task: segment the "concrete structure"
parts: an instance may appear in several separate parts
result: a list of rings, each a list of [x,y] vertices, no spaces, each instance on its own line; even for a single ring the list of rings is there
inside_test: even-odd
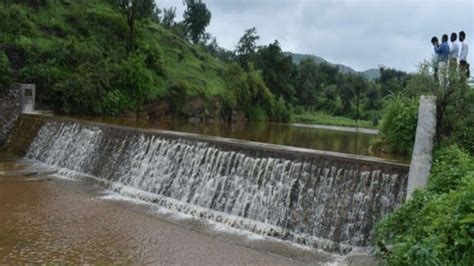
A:
[[[432,161],[432,157],[433,143],[436,131],[436,97],[432,96],[421,96],[418,115],[418,121],[415,141],[409,173],[407,191],[407,199],[410,198],[415,189],[426,187],[430,172]]]
[[[374,222],[380,219],[405,200],[409,166],[375,158],[239,140],[160,130],[134,128],[32,114],[22,114],[16,123],[6,144],[6,151],[65,169],[73,169],[79,179],[85,175],[94,177],[122,195],[139,198],[167,209],[225,224],[240,229],[328,251],[346,254],[355,247],[368,247],[372,244]]]
[[[35,104],[36,88],[35,84],[19,84],[19,88],[21,91],[22,112],[25,113],[30,113],[35,111]]]

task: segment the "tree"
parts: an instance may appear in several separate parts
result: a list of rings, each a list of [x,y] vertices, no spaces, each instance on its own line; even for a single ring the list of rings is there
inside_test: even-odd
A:
[[[393,69],[387,68],[383,66],[380,66],[380,77],[376,81],[379,85],[380,83],[382,96],[384,96],[397,93],[401,91],[406,87],[408,79],[410,78],[410,75],[404,72]]]
[[[144,20],[148,17],[152,16],[155,8],[155,4],[153,0],[116,0],[119,10],[126,18],[129,29],[128,52],[132,51],[134,47],[134,41],[135,25],[136,21]]]
[[[262,74],[269,89],[278,97],[282,97],[286,100],[291,102],[295,93],[292,81],[292,77],[295,67],[290,56],[285,56],[280,47],[278,41],[275,40],[274,42],[266,46],[261,47],[258,51],[255,57],[255,66],[262,71]]]
[[[257,35],[256,27],[252,27],[254,28],[247,29],[244,34],[240,39],[236,48],[236,53],[240,64],[243,68],[247,69],[247,66],[251,59],[255,54],[258,47],[256,42],[261,38]]]
[[[162,19],[162,16],[163,10],[161,9],[157,6],[156,5],[153,11],[152,16],[151,15],[152,20],[158,23],[161,23]]]
[[[298,71],[297,78],[295,82],[297,93],[296,97],[303,106],[308,109],[315,104],[317,98],[320,82],[318,79],[318,67],[315,61],[310,58],[306,58],[301,61],[298,67]]]
[[[202,36],[205,32],[205,28],[209,25],[211,18],[211,12],[207,8],[206,4],[199,0],[184,0],[183,2],[187,7],[184,13],[184,23],[186,27],[187,32],[190,37],[192,42],[196,45],[199,41]]]
[[[163,14],[162,23],[165,27],[170,28],[175,24],[174,20],[176,16],[176,7],[171,7],[168,9],[164,8],[163,10]]]

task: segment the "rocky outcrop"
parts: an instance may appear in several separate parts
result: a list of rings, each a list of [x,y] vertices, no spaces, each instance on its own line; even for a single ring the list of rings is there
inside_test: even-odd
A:
[[[0,148],[6,140],[10,131],[13,127],[14,124],[18,117],[21,113],[21,91],[17,88],[19,87],[15,87],[5,93],[4,95],[0,95]]]

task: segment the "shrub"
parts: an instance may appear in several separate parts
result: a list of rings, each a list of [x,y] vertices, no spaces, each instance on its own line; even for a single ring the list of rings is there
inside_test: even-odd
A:
[[[284,100],[281,96],[277,102],[276,102],[272,116],[272,120],[275,121],[281,122],[285,122],[289,121],[291,117],[291,113],[289,109],[288,109]]]
[[[474,176],[473,159],[465,152],[461,150],[456,146],[451,146],[442,149],[437,152],[428,188],[415,191],[411,199],[382,220],[376,227],[376,243],[379,255],[392,265],[471,265],[474,260]]]
[[[7,8],[0,8],[0,38],[6,41],[11,41],[15,40],[19,36],[27,35],[32,32],[33,25],[28,18],[27,14],[24,9],[17,5],[13,5]],[[6,39],[10,37],[12,39]]]
[[[169,104],[174,115],[181,115],[182,110],[185,104],[187,97],[187,93],[189,89],[189,84],[184,81],[180,81],[176,82],[173,82],[167,92],[166,99]]]
[[[435,160],[431,171],[431,175],[428,190],[437,193],[446,193],[458,187],[462,181],[462,178],[474,170],[474,165],[472,159],[467,152],[461,149],[456,145],[452,145],[438,150],[435,154]]]
[[[253,121],[266,121],[268,120],[268,116],[266,112],[262,107],[258,106],[254,106],[249,110],[248,115],[249,119]]]
[[[386,146],[390,152],[407,154],[407,153],[411,152],[416,133],[418,109],[418,103],[417,99],[408,98],[399,95],[390,98],[382,118],[382,123],[380,129],[381,136]]]
[[[164,71],[164,65],[161,51],[159,47],[155,45],[151,45],[153,46],[147,46],[144,52],[145,56],[145,63],[148,68],[153,70],[156,74],[163,76],[164,76],[165,72]]]

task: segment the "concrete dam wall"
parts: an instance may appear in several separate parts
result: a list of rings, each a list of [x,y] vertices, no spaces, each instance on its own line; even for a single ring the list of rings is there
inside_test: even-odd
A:
[[[354,247],[367,247],[371,245],[374,224],[383,216],[391,211],[406,198],[408,166],[373,158],[244,141],[166,131],[139,129],[34,115],[20,115],[6,144],[6,150],[58,168],[61,174],[76,178],[90,177],[97,180],[106,187],[119,193],[148,201],[172,210],[215,221],[260,234],[341,253],[347,253]]]

